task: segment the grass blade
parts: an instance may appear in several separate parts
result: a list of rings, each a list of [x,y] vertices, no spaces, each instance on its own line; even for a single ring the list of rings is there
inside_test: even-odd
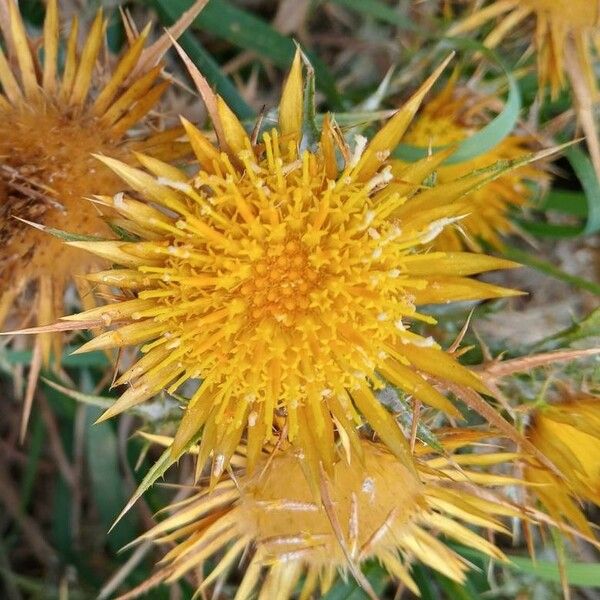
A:
[[[225,40],[238,47],[252,51],[269,60],[282,69],[288,69],[292,62],[296,47],[292,39],[279,33],[266,22],[249,12],[235,6],[226,0],[211,0],[193,23],[193,27],[209,32],[215,36]],[[317,84],[328,100],[333,109],[340,110],[343,105],[341,97],[336,88],[335,80],[324,63],[315,55],[309,51],[305,51],[315,69]],[[144,0],[147,4],[164,9],[168,7],[170,16],[178,16],[192,5],[193,0]],[[208,80],[208,74],[204,73]]]
[[[526,252],[510,246],[505,246],[503,251],[504,257],[535,269],[553,278],[563,281],[581,289],[600,295],[600,284],[599,284],[565,272],[551,263],[533,256]]]

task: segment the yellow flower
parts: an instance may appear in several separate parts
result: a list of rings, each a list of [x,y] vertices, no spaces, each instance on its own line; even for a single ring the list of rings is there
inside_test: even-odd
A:
[[[108,236],[111,231],[97,208],[82,197],[100,193],[115,193],[122,187],[119,178],[92,157],[91,152],[104,152],[136,165],[135,149],[165,158],[177,156],[183,146],[176,142],[180,129],[130,140],[127,133],[134,127],[140,127],[169,84],[159,81],[160,65],[135,76],[149,27],[129,48],[104,84],[100,84],[94,74],[102,47],[106,24],[101,11],[97,14],[80,54],[77,49],[78,21],[74,18],[67,43],[63,70],[59,72],[60,27],[57,0],[49,0],[41,47],[28,38],[15,1],[8,2],[11,37],[3,41],[14,56],[6,56],[0,47],[0,236],[2,247],[0,251],[0,326],[9,319],[13,328],[26,326],[31,318],[39,324],[52,323],[64,313],[63,302],[65,289],[70,282],[76,282],[84,307],[94,306],[87,282],[73,278],[105,263],[36,230],[18,219],[32,221],[46,228],[74,231],[78,234]],[[58,359],[62,351],[60,336],[46,333],[37,338],[35,355],[48,362],[52,349]],[[34,384],[36,366],[32,370]]]
[[[356,444],[360,413],[398,456],[407,456],[406,441],[393,416],[383,408],[373,392],[389,381],[430,406],[457,416],[457,410],[426,378],[432,375],[485,393],[481,380],[431,340],[409,330],[408,320],[434,321],[416,310],[416,305],[507,296],[516,293],[471,279],[470,274],[514,265],[500,259],[467,253],[426,253],[426,247],[446,225],[464,213],[461,195],[490,175],[479,173],[454,183],[424,190],[421,183],[444,158],[437,155],[410,165],[396,178],[386,160],[405,131],[437,72],[370,142],[358,135],[353,149],[346,148],[339,129],[326,117],[317,144],[303,137],[303,83],[301,55],[297,53],[279,106],[279,124],[254,142],[220,97],[209,102],[220,147],[215,147],[201,132],[183,120],[199,164],[195,178],[157,161],[145,161],[150,173],[104,158],[148,203],[122,195],[105,201],[131,223],[123,226],[141,237],[140,241],[70,242],[71,247],[84,248],[123,267],[94,274],[90,280],[134,292],[137,297],[74,316],[88,326],[118,325],[83,346],[80,351],[142,344],[143,357],[117,380],[130,386],[103,418],[113,416],[150,398],[165,387],[172,394],[185,381],[199,377],[203,382],[188,402],[171,451],[174,460],[203,432],[199,470],[213,451],[213,476],[219,477],[247,427],[251,466],[255,463],[264,443],[280,433],[304,449],[315,479],[320,460],[328,469],[334,463],[334,426]]]
[[[472,192],[462,200],[469,205],[469,214],[454,226],[448,227],[433,241],[433,248],[445,251],[459,251],[466,245],[473,251],[480,251],[479,239],[497,248],[503,245],[499,236],[516,230],[507,214],[510,207],[520,207],[526,205],[532,198],[534,192],[527,183],[545,184],[549,178],[542,168],[528,165],[519,169],[508,171],[496,179]],[[456,144],[477,133],[487,123],[488,101],[494,102],[496,98],[482,99],[466,89],[457,89],[453,77],[440,94],[425,104],[403,139],[403,143],[426,148]],[[509,135],[491,150],[474,158],[455,164],[445,164],[438,167],[436,176],[439,183],[449,183],[502,160],[515,160],[528,154],[534,142],[533,138],[527,136]],[[396,160],[393,169],[399,171],[406,168],[406,164]]]
[[[158,543],[175,544],[161,562],[163,566],[152,580],[171,583],[224,551],[198,590],[203,590],[222,576],[246,553],[249,561],[234,600],[246,600],[259,587],[258,596],[265,600],[285,600],[291,597],[299,582],[303,581],[299,598],[305,599],[327,592],[337,573],[351,571],[368,588],[368,583],[360,574],[360,567],[366,560],[377,559],[394,578],[418,595],[418,589],[409,572],[410,563],[418,560],[456,582],[464,582],[469,564],[437,538],[440,534],[501,561],[505,557],[497,547],[466,526],[474,526],[497,532],[508,533],[497,517],[523,515],[519,509],[504,501],[498,501],[488,487],[513,483],[514,479],[491,475],[473,468],[477,464],[499,464],[515,456],[503,453],[451,454],[444,458],[415,457],[410,469],[402,464],[385,447],[363,439],[359,443],[365,460],[350,464],[343,458],[336,460],[323,504],[316,504],[303,470],[302,462],[291,448],[261,458],[254,476],[241,472],[232,480],[221,481],[212,492],[203,490],[168,509],[172,514],[137,541],[151,539]],[[452,432],[449,450],[469,446],[470,432]],[[124,597],[135,597],[135,590]]]
[[[473,30],[496,17],[503,16],[498,24],[485,39],[485,44],[490,47],[495,47],[509,34],[513,31],[522,29],[522,22],[534,16],[536,23],[534,42],[537,50],[539,79],[541,89],[549,82],[553,98],[565,84],[565,71],[574,68],[567,53],[572,52],[578,69],[588,79],[589,90],[596,90],[596,78],[594,72],[591,44],[600,42],[600,6],[596,0],[493,0],[485,7],[480,9],[450,29],[450,35],[456,35]]]
[[[566,483],[535,464],[528,467],[525,471],[525,479],[542,485],[533,489],[547,510],[558,523],[567,520],[592,537],[590,528],[574,497],[600,505],[600,398],[593,396],[581,394],[562,402],[545,407],[534,414],[527,438],[547,457],[558,467],[566,479]]]

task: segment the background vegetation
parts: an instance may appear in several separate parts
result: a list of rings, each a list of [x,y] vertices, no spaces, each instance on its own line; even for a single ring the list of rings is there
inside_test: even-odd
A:
[[[149,578],[160,553],[147,543],[131,550],[119,551],[154,522],[153,514],[178,492],[168,485],[156,485],[109,534],[109,527],[158,454],[148,440],[134,434],[141,418],[150,432],[156,414],[167,420],[176,402],[167,396],[131,415],[98,425],[92,424],[115,393],[108,390],[112,374],[107,357],[101,353],[65,357],[62,382],[48,372],[37,393],[26,443],[19,444],[20,397],[30,352],[0,345],[0,507],[0,597],[10,600],[111,598]],[[197,66],[240,117],[252,122],[263,107],[272,108],[278,95],[297,40],[310,57],[317,73],[319,111],[334,110],[342,126],[368,128],[380,115],[371,113],[396,107],[422,77],[449,22],[461,11],[462,3],[431,0],[211,0],[180,42]],[[597,305],[600,292],[599,266],[600,188],[583,149],[575,147],[556,163],[556,183],[535,209],[517,219],[529,237],[511,242],[504,253],[532,268],[502,276],[502,283],[532,292],[526,299],[488,304],[478,309],[475,330],[465,342],[476,344],[478,352],[468,354],[472,362],[486,350],[495,356],[509,346],[514,357],[534,351],[593,345],[600,336],[600,313],[583,320]],[[490,565],[478,555],[467,556],[477,566],[464,589],[419,565],[413,570],[424,599],[529,598],[543,600],[559,597],[559,572],[554,551],[541,548],[536,562],[529,558],[519,537],[516,547],[508,549],[513,561],[507,566]],[[101,3],[112,17],[108,37],[111,51],[117,52],[125,40],[120,11],[129,11],[139,27],[154,19],[156,36],[191,4],[191,0],[62,0],[63,15],[77,14],[87,23]],[[567,91],[541,109],[535,102],[537,89],[531,61],[519,62],[523,48],[517,45],[504,56],[524,106],[523,120],[534,110],[551,137],[550,123],[571,109],[572,101]],[[162,112],[170,119],[181,113],[202,124],[205,110],[172,52],[166,62],[177,83],[163,101]],[[583,554],[568,557],[567,573],[579,598],[599,598],[600,566],[584,548]],[[563,368],[559,374],[575,384],[599,378],[597,361]],[[549,372],[545,371],[514,379],[509,384],[533,401]],[[148,599],[191,599],[194,587],[185,581],[171,588],[160,587],[148,592]],[[21,0],[20,7],[32,32],[40,29],[44,13],[43,0]],[[470,307],[453,307],[445,322],[457,324],[435,332],[450,342],[467,318]],[[371,564],[366,573],[381,596],[394,599],[396,592],[379,566]],[[326,600],[357,600],[363,596],[352,581],[337,583]],[[476,46],[458,47],[458,61],[467,76],[475,73]],[[491,89],[505,89],[510,80],[497,64],[481,81]],[[185,460],[168,481],[185,483],[193,465]],[[221,589],[217,597],[229,598],[231,590]],[[72,340],[73,347],[81,342],[80,335]]]

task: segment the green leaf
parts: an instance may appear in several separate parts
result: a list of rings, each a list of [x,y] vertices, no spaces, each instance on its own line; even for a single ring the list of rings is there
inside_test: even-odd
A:
[[[521,108],[521,98],[519,88],[514,76],[497,53],[471,39],[453,38],[445,38],[439,48],[475,51],[481,53],[492,62],[499,66],[506,77],[509,93],[504,109],[490,122],[474,135],[467,138],[459,144],[456,151],[446,160],[444,164],[454,164],[466,161],[486,153],[495,147],[507,136],[512,132],[518,119]],[[394,152],[393,156],[407,162],[413,162],[425,157],[431,152],[437,152],[447,147],[426,148],[401,144]]]
[[[587,222],[583,232],[586,236],[587,235],[600,231],[600,184],[591,161],[585,152],[577,147],[570,147],[565,151],[565,155],[571,165],[581,184],[587,200]]]
[[[378,20],[395,26],[401,29],[409,31],[415,31],[419,29],[406,16],[406,15],[378,0],[329,0],[333,3],[352,10],[362,15],[374,18]]]
[[[513,570],[532,575],[544,581],[560,583],[560,572],[558,564],[553,561],[533,560],[525,556],[507,555],[508,563],[495,563],[503,565]],[[589,563],[567,562],[565,568],[569,584],[574,586],[600,588],[600,563]],[[450,545],[465,558],[476,561],[489,560],[485,555],[474,549],[451,543]]]
[[[98,351],[77,355],[70,354],[78,347],[74,346],[66,348],[61,358],[61,365],[65,367],[97,367],[101,368],[105,367],[109,364],[107,356],[102,352]],[[15,365],[31,365],[32,355],[32,350],[14,350],[11,348],[7,348],[0,351],[0,355],[8,364]]]
[[[107,531],[118,514],[125,500],[123,492],[124,484],[120,472],[118,448],[116,436],[110,423],[105,422],[98,424],[94,424],[96,420],[102,413],[99,409],[89,407],[86,411],[86,457],[90,482],[91,494],[104,530]],[[107,537],[107,543],[115,553],[135,537],[136,531],[134,513],[129,513],[128,518],[122,520],[117,528],[113,529]]]
[[[515,219],[520,228],[538,237],[544,237],[556,239],[564,239],[573,238],[581,235],[583,229],[581,226],[561,225],[532,221],[527,221],[519,218]]]
[[[561,348],[565,348],[576,342],[591,338],[600,337],[600,309],[599,307],[581,321],[557,333],[538,342],[533,346],[532,351],[549,351]]]
[[[575,287],[589,291],[600,296],[600,284],[582,278],[565,272],[551,263],[538,258],[511,246],[504,246],[503,251],[504,257],[535,269],[553,278],[569,283]]]
[[[251,13],[235,6],[227,0],[210,0],[192,25],[236,46],[254,52],[269,60],[282,69],[289,69],[295,52],[295,45],[292,39],[279,33],[263,20]],[[318,88],[324,93],[332,107],[338,111],[343,105],[342,99],[336,87],[334,78],[325,64],[312,52],[305,50],[315,69]],[[193,0],[143,0],[154,6],[169,7],[170,14],[179,16],[192,5]]]
[[[45,427],[41,417],[38,413],[34,418],[28,437],[27,460],[25,470],[22,476],[20,488],[20,508],[25,513],[29,505],[35,485],[41,458],[44,449],[45,433]]]
[[[175,417],[179,412],[179,403],[164,392],[161,399],[161,394],[157,394],[156,398],[151,402],[147,402],[131,408],[128,412],[151,421],[162,421],[166,419]],[[115,403],[115,398],[84,393],[73,389],[67,388],[43,376],[42,381],[55,390],[74,400],[95,408],[107,409]]]
[[[440,600],[440,597],[435,587],[432,582],[433,578],[431,571],[421,563],[416,562],[411,565],[411,574],[415,582],[419,589],[421,597],[421,600]]]
[[[479,600],[479,596],[475,596],[467,586],[466,584],[461,584],[455,581],[453,581],[438,573],[435,573],[435,577],[440,587],[445,593],[447,598],[451,598],[454,600]]]
[[[554,562],[536,560],[535,562],[526,556],[507,556],[511,562],[509,566],[527,574],[533,575],[545,581],[560,583],[560,573],[558,565]],[[566,574],[570,585],[585,587],[600,588],[600,563],[581,563],[567,562],[565,565]]]
[[[191,32],[183,32],[178,41],[198,69],[214,87],[217,93],[226,101],[228,105],[240,119],[255,119],[255,113],[242,97],[233,83],[222,71],[219,65],[198,40]],[[178,3],[171,0],[147,0],[155,9],[164,25],[172,25],[177,19],[181,13],[181,8]]]
[[[353,579],[346,582],[340,580],[330,589],[328,593],[322,596],[322,600],[368,600],[368,596]],[[378,595],[382,594],[387,584],[389,576],[385,570],[379,565],[375,563],[371,563],[363,569],[363,572]]]
[[[544,211],[556,211],[565,214],[583,218],[586,218],[588,214],[587,199],[585,193],[581,192],[559,189],[553,189],[545,196],[538,209]]]
[[[170,448],[167,448],[162,454],[160,458],[154,463],[145,476],[133,495],[119,514],[113,524],[112,527],[116,526],[135,503],[157,480],[163,476],[167,470],[175,461],[172,456]]]

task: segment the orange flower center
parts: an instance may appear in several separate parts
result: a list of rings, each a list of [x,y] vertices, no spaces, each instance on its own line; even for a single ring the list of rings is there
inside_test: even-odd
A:
[[[251,318],[257,321],[270,316],[285,325],[293,323],[299,315],[310,307],[310,293],[314,290],[319,279],[319,273],[309,264],[309,255],[306,247],[297,240],[293,239],[286,242],[270,246],[265,256],[256,262],[252,268],[252,276],[241,287],[242,294],[249,304]]]

